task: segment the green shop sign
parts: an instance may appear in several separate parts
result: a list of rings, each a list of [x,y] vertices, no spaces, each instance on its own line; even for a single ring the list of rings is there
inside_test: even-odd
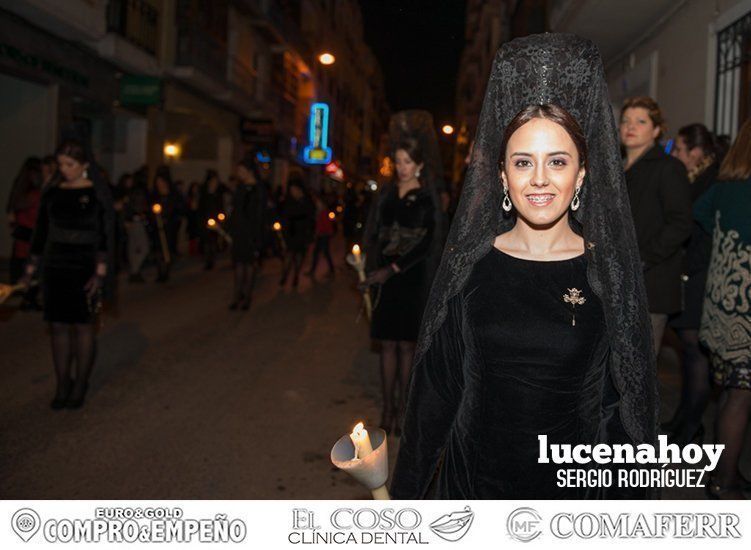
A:
[[[31,69],[36,69],[61,80],[67,81],[83,87],[89,87],[89,79],[72,68],[66,67],[48,59],[32,54],[23,51],[13,46],[0,42],[0,56],[10,59],[16,63]]]
[[[120,81],[120,103],[123,105],[137,105],[146,106],[159,104],[162,99],[161,80],[155,77],[131,75],[124,75]]]

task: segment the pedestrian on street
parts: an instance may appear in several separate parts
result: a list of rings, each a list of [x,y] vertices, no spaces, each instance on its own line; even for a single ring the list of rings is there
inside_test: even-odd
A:
[[[157,282],[162,283],[167,281],[177,253],[177,241],[185,204],[183,198],[178,192],[172,181],[170,170],[167,166],[162,166],[157,169],[152,190],[150,215],[151,213],[152,246],[158,271]],[[160,235],[160,231],[158,216],[161,216],[161,223],[164,233],[164,240]],[[154,213],[154,207],[157,203],[161,210],[160,214]],[[166,243],[166,252],[164,248]]]
[[[280,286],[285,286],[289,273],[293,271],[293,287],[297,287],[299,282],[299,276],[306,253],[313,236],[315,221],[315,206],[301,178],[297,177],[291,177],[287,185],[287,193],[282,205],[282,228],[286,250],[283,257],[283,266]]]
[[[315,277],[316,270],[320,255],[323,254],[328,265],[328,275],[335,275],[335,269],[330,250],[330,243],[331,239],[335,233],[335,214],[319,193],[314,196],[314,202],[316,211],[315,218],[314,241],[314,246],[311,265],[309,269],[306,273],[309,277]]]
[[[229,308],[233,310],[248,310],[252,300],[252,294],[259,266],[259,262],[264,232],[265,216],[267,204],[265,189],[261,183],[258,167],[253,157],[245,157],[236,166],[237,183],[233,197],[233,205],[228,225],[232,243],[232,260],[234,272],[234,296]]]
[[[214,219],[218,224],[223,222],[218,219],[219,214],[223,212],[224,206],[223,202],[224,188],[220,182],[217,172],[213,170],[208,170],[201,186],[198,205],[198,217],[202,251],[204,258],[204,269],[209,270],[213,269],[216,255],[218,250],[218,242],[219,236],[216,231],[210,230],[207,225],[209,219]]]
[[[151,250],[151,240],[149,236],[149,201],[146,183],[143,179],[144,171],[140,170],[132,175],[121,179],[122,187],[120,191],[123,203],[123,216],[127,242],[126,247],[129,278],[129,283],[143,283],[142,267]]]
[[[438,191],[435,185],[440,173],[434,168],[441,165],[437,147],[431,145],[436,140],[432,117],[421,110],[395,114],[390,125],[392,151],[395,167],[395,181],[385,184],[374,202],[365,232],[365,246],[367,265],[367,277],[360,287],[365,288],[372,286],[373,306],[370,336],[380,342],[380,364],[382,393],[381,428],[399,437],[407,402],[414,352],[432,274],[429,267],[438,250],[433,247],[440,206]],[[433,151],[430,157],[425,152]]]
[[[112,273],[114,245],[114,208],[109,186],[98,167],[80,142],[67,140],[58,147],[56,154],[60,172],[42,195],[38,218],[31,245],[31,256],[26,266],[23,282],[28,286],[36,275],[41,275],[44,298],[44,319],[50,323],[53,360],[56,372],[57,386],[51,405],[53,409],[82,407],[96,356],[96,321],[100,308],[105,284]],[[75,358],[75,377],[72,365]]]
[[[681,342],[682,386],[681,399],[672,419],[663,425],[662,429],[668,432],[671,441],[682,447],[695,440],[702,440],[704,432],[702,419],[710,394],[709,360],[704,349],[700,346],[698,337],[706,282],[711,254],[711,235],[704,231],[699,224],[694,223],[690,239],[684,246],[685,250],[682,283],[683,311],[670,317],[669,326],[674,329]],[[697,123],[682,127],[677,134],[671,154],[683,163],[687,170],[693,204],[715,183],[723,153],[718,141],[703,124]]]
[[[43,164],[37,157],[30,157],[25,160],[20,171],[15,179],[7,202],[6,213],[13,241],[9,269],[11,285],[17,283],[23,274],[24,267],[29,258],[32,234],[36,223],[40,201],[43,182]],[[41,310],[37,300],[38,287],[31,287],[24,292],[20,308],[24,310]]]
[[[716,442],[725,446],[707,489],[710,497],[724,499],[745,499],[744,491],[751,490],[751,482],[744,478],[738,467],[751,410],[751,312],[748,307],[751,302],[751,120],[747,119],[741,128],[735,142],[721,164],[718,177],[719,182],[711,187],[698,199],[693,211],[695,218],[705,231],[712,233],[711,259],[705,292],[699,336],[701,342],[709,351],[714,382],[722,389],[715,428]]]
[[[658,141],[665,131],[665,121],[659,106],[651,97],[639,97],[626,98],[622,108],[620,122],[620,138],[626,153],[624,163],[627,188],[643,266],[656,354],[658,354],[669,315],[679,313],[682,309],[681,282],[684,260],[684,245],[690,237],[693,225],[691,214],[691,189],[685,168],[679,160],[666,154]]]

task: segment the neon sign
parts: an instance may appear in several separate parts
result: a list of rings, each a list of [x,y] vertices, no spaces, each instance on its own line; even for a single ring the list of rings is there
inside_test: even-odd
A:
[[[331,161],[332,155],[332,151],[328,144],[329,106],[325,103],[318,103],[311,104],[311,110],[309,124],[309,145],[304,148],[304,161],[309,164],[327,164]]]

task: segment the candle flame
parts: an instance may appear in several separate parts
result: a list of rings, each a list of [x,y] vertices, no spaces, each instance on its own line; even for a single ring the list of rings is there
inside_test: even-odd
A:
[[[358,254],[361,252],[360,248],[358,244],[355,244],[352,248],[352,250],[353,254],[357,255]]]
[[[220,221],[224,221],[226,217],[224,213],[220,213],[217,215],[217,219]]]
[[[330,218],[328,219],[334,220],[336,216],[337,215],[333,212],[329,212],[328,217]]]
[[[362,437],[364,426],[363,422],[358,422],[353,429],[352,434],[354,436],[358,438]]]
[[[213,227],[216,225],[216,221],[212,218],[210,218],[209,220],[208,218],[207,224],[209,227]]]
[[[157,203],[155,203],[152,207],[152,212],[157,215],[161,214],[162,210],[162,208],[161,204]]]
[[[279,231],[281,228],[281,224],[278,222],[274,222],[273,227],[273,228],[275,231]]]

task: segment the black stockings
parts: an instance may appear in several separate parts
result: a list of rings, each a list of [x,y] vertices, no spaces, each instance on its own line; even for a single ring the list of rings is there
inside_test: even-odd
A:
[[[96,358],[96,344],[95,327],[93,323],[85,324],[51,323],[51,336],[53,359],[57,381],[56,396],[61,397],[69,391],[71,382],[74,382],[71,396],[76,399],[85,393]],[[72,366],[74,357],[76,365],[76,377],[72,376]]]
[[[699,343],[698,330],[690,329],[677,330],[683,349],[683,358],[682,362],[683,378],[681,400],[673,420],[670,422],[675,441],[684,444],[689,444],[702,423],[702,417],[708,402],[711,390],[710,386],[709,361]]]
[[[751,408],[751,390],[728,388],[723,393],[720,399],[718,414],[716,422],[716,443],[725,445],[713,477],[715,482],[722,487],[729,488],[739,484],[743,481],[738,468]]]
[[[415,346],[415,342],[405,341],[383,340],[381,354],[382,410],[381,426],[388,431],[393,420],[399,423],[399,419],[406,407]],[[400,387],[398,408],[395,407],[395,391],[397,383]]]

